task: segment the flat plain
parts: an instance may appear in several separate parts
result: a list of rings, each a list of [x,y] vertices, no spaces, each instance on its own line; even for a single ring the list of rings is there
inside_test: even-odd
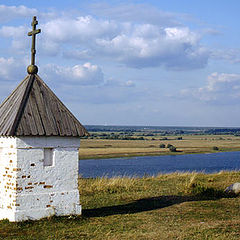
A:
[[[208,153],[224,151],[240,151],[240,137],[232,135],[184,135],[181,137],[173,135],[174,136],[164,136],[144,137],[144,140],[130,140],[108,139],[81,139],[81,145],[79,151],[79,159],[100,158],[123,157],[153,155],[180,154],[203,153]],[[177,149],[177,152],[171,153],[167,147],[168,144],[174,145]],[[165,144],[167,146],[165,148],[160,148],[160,144]],[[218,147],[219,150],[217,151],[213,149],[214,146]]]

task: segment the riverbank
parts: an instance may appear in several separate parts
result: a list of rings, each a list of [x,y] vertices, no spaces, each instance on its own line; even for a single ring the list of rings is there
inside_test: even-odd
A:
[[[144,140],[124,140],[102,139],[81,139],[81,146],[79,150],[79,157],[81,160],[86,159],[109,158],[129,157],[140,156],[146,156],[178,154],[210,153],[217,152],[240,151],[240,136],[224,135],[186,135],[179,139],[176,138],[176,136],[167,136],[163,138],[148,138]],[[173,145],[177,148],[177,152],[170,152],[168,148],[160,148],[160,144],[164,144],[166,146],[169,144]],[[218,147],[218,151],[214,150],[213,151],[213,147]]]
[[[30,221],[21,223],[10,223],[7,221],[0,221],[0,239],[30,240],[34,239],[82,239],[86,240],[91,239],[121,240],[128,239],[162,239],[177,239],[181,240],[208,239],[222,240],[225,239],[232,240],[239,239],[240,235],[240,213],[239,208],[240,202],[240,198],[232,197],[224,195],[223,190],[232,183],[240,181],[240,172],[221,172],[216,174],[178,173],[159,175],[155,177],[133,178],[113,178],[79,179],[79,187],[81,203],[83,207],[83,215],[79,217],[55,217],[34,222]]]

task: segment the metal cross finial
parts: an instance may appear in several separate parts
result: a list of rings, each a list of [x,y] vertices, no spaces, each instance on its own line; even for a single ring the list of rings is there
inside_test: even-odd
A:
[[[38,22],[35,15],[33,18],[32,24],[31,22],[32,27],[32,31],[30,32],[28,32],[28,36],[32,36],[32,40],[31,57],[31,64],[32,65],[28,66],[28,72],[29,74],[33,74],[37,73],[37,66],[35,66],[35,57],[36,51],[35,47],[36,39],[36,34],[37,34],[41,32],[41,29],[36,29],[36,24],[37,26]]]

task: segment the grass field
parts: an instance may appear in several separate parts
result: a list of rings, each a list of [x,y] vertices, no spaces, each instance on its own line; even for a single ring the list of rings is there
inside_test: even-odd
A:
[[[99,158],[120,157],[138,156],[151,155],[155,155],[172,154],[167,148],[159,148],[159,144],[171,144],[177,147],[178,152],[173,154],[204,153],[208,153],[215,152],[212,147],[217,146],[219,149],[219,151],[240,151],[240,136],[224,135],[185,135],[182,140],[176,140],[177,136],[166,136],[167,140],[161,140],[160,141],[161,137],[156,138],[153,141],[150,137],[143,140],[120,140],[98,139],[81,139],[81,146],[79,152],[79,159]]]
[[[168,240],[175,239],[182,240],[205,239],[224,240],[240,239],[240,198],[227,196],[223,194],[223,190],[229,185],[240,180],[240,172],[221,172],[217,174],[177,173],[166,175],[160,175],[156,177],[134,178],[115,178],[79,179],[79,188],[81,196],[81,203],[83,207],[83,215],[79,217],[55,217],[34,222],[30,221],[19,223],[10,223],[7,221],[0,221],[0,239],[29,240],[37,240],[89,239],[120,240],[128,239],[135,240],[152,239]]]

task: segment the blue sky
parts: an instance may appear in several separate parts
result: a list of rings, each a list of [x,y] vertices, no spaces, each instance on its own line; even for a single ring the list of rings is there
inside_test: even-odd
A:
[[[18,1],[0,1],[0,98],[1,102],[26,75],[26,68],[30,63],[30,54],[31,40],[26,33],[31,30],[32,16],[37,16],[42,33],[37,36],[37,48],[36,63],[39,68],[39,75],[53,90],[56,94],[69,108],[83,124],[136,125],[183,126],[205,126],[240,127],[240,48],[239,43],[240,29],[238,25],[239,19],[240,2],[236,0],[222,1],[217,0],[205,1],[176,0],[160,1],[79,1],[75,0],[61,1],[32,0]]]

